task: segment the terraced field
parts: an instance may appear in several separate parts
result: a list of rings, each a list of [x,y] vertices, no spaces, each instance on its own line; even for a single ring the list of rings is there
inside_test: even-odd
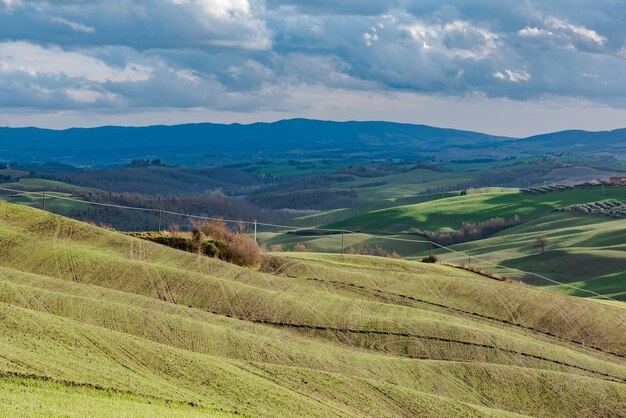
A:
[[[178,251],[26,207],[0,203],[0,412],[4,415],[148,415],[347,416],[620,416],[626,409],[626,308],[548,292],[542,289],[495,281],[450,267],[370,257],[311,254],[280,254],[268,258],[260,271],[239,268],[219,261]]]

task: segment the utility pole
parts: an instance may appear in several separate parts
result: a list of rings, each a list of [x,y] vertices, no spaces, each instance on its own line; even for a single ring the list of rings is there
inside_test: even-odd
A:
[[[44,192],[46,191],[42,192],[42,210],[46,211],[46,192]]]
[[[254,242],[257,243],[258,243],[257,238],[257,221],[255,218],[254,223]]]
[[[162,209],[159,209],[158,227],[158,231],[161,232],[161,228],[162,214]]]
[[[343,257],[344,253],[344,229],[342,229],[341,232],[341,254]]]

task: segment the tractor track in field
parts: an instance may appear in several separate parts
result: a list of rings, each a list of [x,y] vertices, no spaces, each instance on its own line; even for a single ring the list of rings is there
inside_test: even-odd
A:
[[[66,242],[66,251],[73,281],[76,283],[80,282],[78,277],[75,263],[70,244],[73,234],[73,228],[70,222],[68,236]]]
[[[304,280],[314,281],[346,288],[356,289],[384,296],[403,299],[433,306],[455,312],[495,322],[512,326],[570,343],[605,354],[611,355],[622,359],[626,359],[626,355],[611,351],[595,346],[586,344],[580,341],[573,340],[536,328],[524,325],[507,320],[498,318],[474,312],[467,311],[457,308],[403,294],[398,294],[351,283],[340,282],[313,278],[304,278]],[[299,279],[303,278],[291,275],[287,275],[287,277]]]
[[[303,329],[317,331],[326,331],[349,334],[374,335],[393,336],[398,337],[413,338],[437,342],[457,344],[474,347],[490,349],[546,362],[583,371],[589,373],[602,376],[609,380],[621,383],[626,383],[626,378],[615,376],[602,372],[571,364],[541,356],[491,345],[447,338],[421,335],[403,332],[342,328],[290,323],[262,320],[247,320],[251,322],[277,327]],[[421,357],[405,355],[403,356],[419,359],[432,359],[428,357]],[[246,321],[244,318],[240,320]]]
[[[127,395],[134,396],[148,400],[153,400],[163,402],[167,405],[189,406],[200,410],[224,412],[240,416],[249,416],[236,411],[219,408],[206,408],[194,402],[181,400],[172,399],[120,389],[113,387],[108,387],[91,383],[78,382],[70,380],[53,378],[49,376],[38,375],[33,373],[24,373],[8,371],[0,371],[0,379],[20,379],[55,384],[69,388],[79,388],[90,389],[107,393],[111,393],[117,395]]]

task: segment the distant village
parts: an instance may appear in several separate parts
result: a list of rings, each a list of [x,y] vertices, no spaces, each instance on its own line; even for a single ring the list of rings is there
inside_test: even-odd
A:
[[[611,185],[620,186],[626,186],[626,176],[613,176],[609,178],[609,182]]]

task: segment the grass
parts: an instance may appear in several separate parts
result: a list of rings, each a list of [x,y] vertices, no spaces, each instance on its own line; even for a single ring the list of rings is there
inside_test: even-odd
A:
[[[583,203],[607,200],[626,200],[626,187],[615,187],[604,190],[599,188],[579,189],[537,195],[533,195],[516,192],[472,194],[435,200],[422,203],[395,207],[363,213],[325,226],[329,228],[344,228],[357,231],[394,233],[407,231],[411,228],[435,231],[448,231],[460,228],[463,222],[479,222],[498,217],[510,218],[517,215],[526,220],[546,213],[556,208],[578,203]]]
[[[615,416],[626,407],[626,334],[624,309],[529,287],[495,281],[450,267],[371,257],[312,254],[281,254],[261,272],[168,248],[22,206],[0,204],[0,336],[0,411],[8,415],[139,415],[241,414],[255,416]]]
[[[55,198],[55,196],[66,197],[72,197],[72,194],[57,192],[50,192],[46,194],[46,209],[58,214],[65,214],[74,209],[86,209],[90,207],[87,203],[84,203]],[[4,197],[0,197],[0,201],[16,204],[24,205],[30,207],[37,208],[41,208],[43,203],[42,195],[32,194],[16,194],[16,195]]]
[[[0,380],[0,413],[4,416],[57,417],[77,417],[92,416],[96,410],[102,416],[164,416],[173,417],[204,416],[208,414],[214,416],[233,416],[216,410],[201,411],[187,404],[165,401],[158,398],[144,397],[102,389],[95,389],[90,387],[72,386],[30,378],[8,377]]]
[[[88,188],[77,186],[62,182],[44,179],[24,178],[19,178],[18,181],[0,184],[0,187],[17,190],[30,191],[46,191],[46,209],[59,214],[67,214],[72,210],[90,208],[87,204],[55,198],[55,196],[65,197],[69,197],[78,192],[91,192],[97,190]],[[42,194],[18,194],[11,196],[0,196],[0,201],[11,203],[24,205],[36,208],[42,208]]]
[[[348,182],[342,183],[342,187],[357,190],[360,200],[367,202],[372,202],[391,199],[392,200],[410,197],[422,194],[430,190],[441,187],[450,187],[474,179],[478,175],[475,173],[443,172],[439,172],[421,169],[416,169],[405,172],[378,178],[361,178]]]
[[[27,178],[21,178],[16,182],[6,183],[0,184],[1,188],[2,187],[27,191],[45,191],[65,193],[90,192],[97,191],[96,189],[73,185],[63,182],[45,179]]]
[[[503,231],[489,238],[478,241],[456,245],[452,248],[492,262],[515,268],[546,275],[551,278],[618,299],[626,300],[626,277],[623,272],[626,261],[626,236],[623,232],[626,228],[626,220],[571,213],[553,213]],[[579,296],[594,297],[585,291],[576,291],[565,286],[551,286],[552,283],[512,271],[494,268],[507,275],[520,278],[537,285],[548,286],[554,290]],[[547,237],[550,243],[545,254],[541,254],[533,245],[534,241],[541,236]],[[458,255],[440,251],[440,255],[444,261],[462,261]]]
[[[394,251],[403,256],[408,257],[414,257],[428,251],[429,245],[423,242],[422,238],[418,237],[408,237],[400,235],[381,238],[376,238],[366,234],[353,233],[346,233],[343,237],[343,247],[345,252],[364,246],[372,248],[378,247],[390,253]],[[304,244],[309,251],[323,253],[341,253],[342,245],[342,238],[341,234],[335,234],[316,236],[311,236],[283,233],[270,233],[257,233],[258,242],[270,249],[273,245],[281,245],[284,250],[292,251],[300,243]],[[415,242],[407,242],[406,239],[417,241]],[[403,241],[395,241],[396,238]]]
[[[362,213],[402,205],[414,204],[436,200],[454,196],[458,196],[460,192],[452,192],[438,193],[389,198],[381,200],[366,201],[352,208],[335,209],[289,220],[287,224],[300,227],[311,227],[340,221]]]

